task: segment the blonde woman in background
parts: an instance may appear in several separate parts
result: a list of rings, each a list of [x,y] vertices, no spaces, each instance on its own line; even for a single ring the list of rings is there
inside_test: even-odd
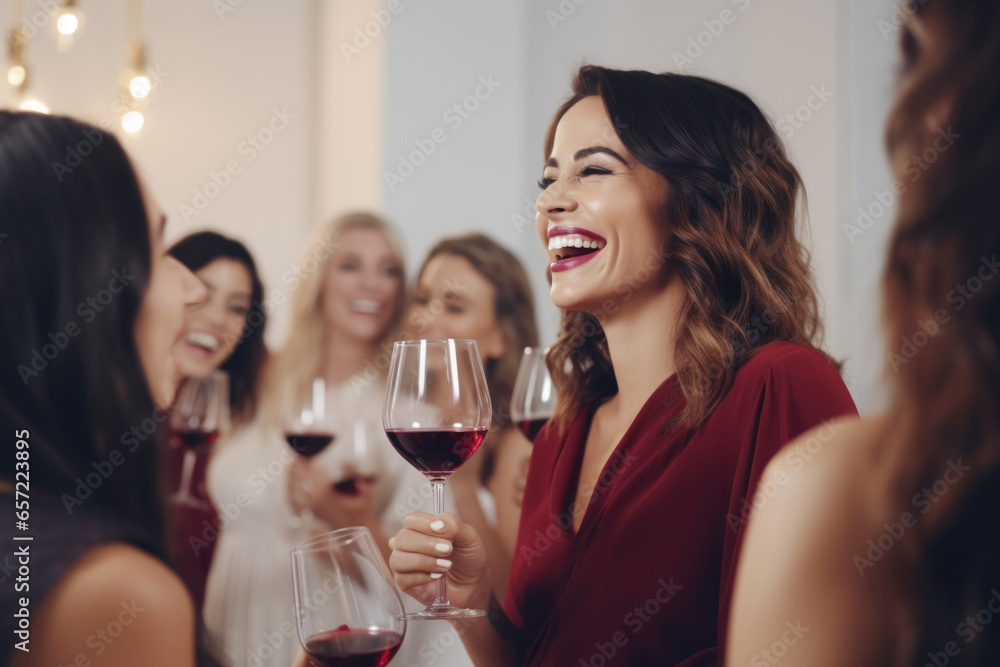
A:
[[[369,526],[383,549],[388,535],[400,522],[388,509],[399,480],[409,466],[391,448],[380,425],[386,365],[377,362],[396,336],[405,301],[403,253],[395,231],[382,218],[366,213],[352,213],[319,228],[309,243],[300,266],[301,283],[294,285],[292,320],[286,344],[270,359],[264,379],[260,410],[255,420],[217,448],[208,472],[209,493],[225,518],[207,585],[204,613],[206,624],[232,665],[255,667],[289,664],[298,649],[288,549],[311,533],[355,525]],[[281,399],[315,379],[323,378],[327,386],[327,412],[333,415],[336,438],[328,448],[307,462],[292,451],[284,438],[281,421]],[[346,494],[333,487],[354,465],[354,433],[364,436],[378,476],[359,480]],[[292,520],[302,509],[310,509],[315,518],[302,525]]]

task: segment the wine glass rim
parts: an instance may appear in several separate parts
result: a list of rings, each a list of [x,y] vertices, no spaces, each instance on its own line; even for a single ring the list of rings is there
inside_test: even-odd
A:
[[[369,529],[363,526],[353,526],[339,529],[318,535],[296,543],[291,549],[291,553],[301,553],[312,552],[326,549],[332,546],[341,547],[359,540],[370,539],[374,545],[374,537]]]
[[[395,341],[394,346],[402,347],[405,346],[412,346],[429,343],[438,344],[446,343],[467,344],[477,344],[476,339],[452,338],[433,338],[429,339],[416,339]]]

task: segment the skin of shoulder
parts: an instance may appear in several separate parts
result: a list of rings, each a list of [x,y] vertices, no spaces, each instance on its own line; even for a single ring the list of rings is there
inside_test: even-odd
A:
[[[779,657],[783,667],[865,666],[885,664],[887,628],[869,584],[859,573],[852,558],[866,539],[866,526],[872,525],[865,475],[870,470],[879,419],[862,420],[854,417],[838,419],[806,433],[787,445],[768,465],[760,481],[774,480],[777,492],[754,499],[753,512],[742,549],[730,619],[726,666],[772,666]],[[812,453],[802,466],[803,452]]]
[[[195,614],[193,604],[181,580],[167,565],[138,548],[122,543],[109,543],[90,550],[57,582],[32,620],[30,654],[15,650],[12,667],[50,667],[54,665],[89,665],[93,667],[123,667],[141,664],[150,667],[182,667],[195,665]]]

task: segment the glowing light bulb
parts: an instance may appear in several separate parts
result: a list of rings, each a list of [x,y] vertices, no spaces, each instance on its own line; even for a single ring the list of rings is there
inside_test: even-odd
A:
[[[125,131],[129,133],[136,133],[141,129],[144,123],[144,118],[141,112],[133,110],[125,114],[122,119],[122,126]]]
[[[23,84],[26,78],[27,73],[24,67],[20,65],[13,65],[8,71],[7,77],[9,84],[16,87]]]
[[[80,20],[73,11],[66,11],[58,17],[56,25],[59,33],[66,36],[74,35],[79,27]]]
[[[151,89],[151,83],[149,78],[141,74],[132,78],[128,85],[129,92],[134,98],[139,99],[145,98],[149,93]]]
[[[39,101],[35,100],[27,100],[20,105],[20,110],[26,111],[30,111],[47,114],[49,113],[48,107]]]

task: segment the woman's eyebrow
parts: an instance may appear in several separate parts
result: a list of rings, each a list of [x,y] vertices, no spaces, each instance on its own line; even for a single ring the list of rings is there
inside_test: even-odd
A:
[[[575,162],[591,155],[601,153],[606,154],[618,160],[628,167],[628,161],[615,151],[607,147],[601,146],[594,146],[579,150],[572,156]],[[554,157],[550,157],[545,164],[546,167],[559,168],[558,160]]]

